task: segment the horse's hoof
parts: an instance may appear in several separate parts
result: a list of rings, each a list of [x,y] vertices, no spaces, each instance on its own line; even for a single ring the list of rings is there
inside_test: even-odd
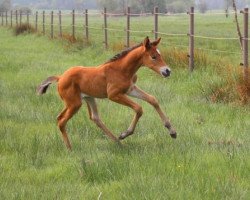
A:
[[[119,140],[122,140],[126,138],[127,136],[126,132],[122,133],[119,137]]]
[[[127,137],[132,134],[131,132],[127,131],[124,132],[120,134],[122,135],[119,136],[119,140],[122,140],[126,138]]]
[[[170,134],[171,138],[176,139],[177,138],[177,134],[176,133],[174,134]]]
[[[171,138],[176,139],[177,138],[177,134],[175,130],[171,130],[170,133]]]

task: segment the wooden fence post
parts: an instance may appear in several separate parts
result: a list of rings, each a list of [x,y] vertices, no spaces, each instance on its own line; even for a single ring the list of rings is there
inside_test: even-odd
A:
[[[52,10],[51,12],[51,36],[52,40],[54,37],[53,24],[54,26],[53,22],[54,24],[54,15]]]
[[[154,27],[155,39],[159,38],[158,37],[158,7],[156,7],[158,6],[154,7]]]
[[[10,14],[10,25],[12,28],[13,24],[13,11],[11,9]]]
[[[189,68],[190,72],[192,72],[194,68],[194,7],[191,7],[190,10],[189,14],[190,16],[189,34],[189,56],[188,54],[189,60]]]
[[[72,10],[72,36],[74,40],[75,38],[75,10]]]
[[[88,11],[89,10],[85,9],[85,34],[87,42],[89,41],[89,35],[88,22]]]
[[[29,12],[27,11],[26,15],[27,13],[27,23],[29,26]]]
[[[18,26],[18,11],[16,9],[15,13],[16,17],[16,26]]]
[[[247,80],[248,80],[248,8],[245,8],[244,11],[244,17],[243,21],[244,25],[243,46],[243,58],[244,74],[244,79]]]
[[[43,35],[45,35],[45,11],[42,12],[43,20],[43,24],[42,22],[43,30]]]
[[[22,23],[22,12],[23,11],[19,10],[20,17],[19,18],[20,22],[19,23],[20,26]]]
[[[3,20],[4,22],[3,17],[3,12],[1,12],[1,17],[2,21],[1,25],[3,26],[3,22],[4,24]]]
[[[35,29],[37,33],[38,30],[38,11],[36,11],[35,18]]]
[[[6,11],[5,15],[6,13],[5,18],[5,23],[7,27],[8,23],[8,12]]]
[[[107,33],[107,14],[106,16],[107,11],[105,7],[104,10],[104,14],[103,12],[104,18],[104,43],[106,50],[108,47],[108,42],[107,39],[108,41],[107,36],[108,38]]]
[[[127,49],[130,45],[130,7],[127,7],[127,28],[126,33],[127,35],[126,39],[127,39],[126,43]]]
[[[61,14],[61,10],[59,10],[59,34],[62,39],[62,25]]]

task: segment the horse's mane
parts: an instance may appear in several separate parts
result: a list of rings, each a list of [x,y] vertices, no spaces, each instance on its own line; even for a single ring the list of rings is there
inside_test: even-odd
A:
[[[141,46],[143,44],[141,43],[139,44],[138,44],[132,47],[128,48],[117,54],[107,61],[106,63],[113,62],[121,58],[122,58],[130,52],[135,49]]]

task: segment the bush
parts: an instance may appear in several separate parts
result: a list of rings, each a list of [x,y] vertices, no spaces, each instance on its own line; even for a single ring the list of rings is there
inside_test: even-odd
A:
[[[30,24],[24,23],[26,24],[22,24],[15,27],[14,32],[14,33],[16,36],[21,34],[28,33],[34,33],[35,31],[35,30]]]

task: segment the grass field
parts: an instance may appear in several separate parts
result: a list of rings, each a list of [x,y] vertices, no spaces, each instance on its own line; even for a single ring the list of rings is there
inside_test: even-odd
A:
[[[179,66],[172,66],[173,74],[170,79],[163,79],[146,68],[142,68],[138,73],[139,77],[138,85],[147,92],[157,97],[163,109],[170,118],[178,133],[178,140],[172,140],[162,125],[157,114],[150,105],[140,101],[144,110],[144,114],[139,123],[135,134],[124,141],[122,147],[118,146],[103,136],[102,132],[88,119],[86,107],[82,107],[78,113],[68,124],[68,129],[73,148],[70,153],[66,150],[56,125],[56,115],[64,108],[56,92],[56,85],[52,86],[46,95],[40,97],[35,94],[36,86],[49,75],[60,74],[71,66],[80,65],[90,66],[103,63],[116,53],[110,51],[104,51],[102,45],[93,44],[80,50],[64,41],[58,40],[51,40],[46,37],[35,35],[21,35],[17,37],[12,35],[12,31],[6,28],[0,28],[0,162],[0,199],[127,199],[248,199],[250,195],[250,126],[249,105],[242,106],[236,103],[213,103],[207,98],[212,84],[221,84],[225,82],[214,65],[200,66],[191,74]],[[104,122],[117,136],[128,127],[134,112],[129,109],[106,100],[98,100],[100,114]],[[233,60],[235,65],[238,61],[233,57],[226,58],[213,55],[212,60],[223,59]]]

